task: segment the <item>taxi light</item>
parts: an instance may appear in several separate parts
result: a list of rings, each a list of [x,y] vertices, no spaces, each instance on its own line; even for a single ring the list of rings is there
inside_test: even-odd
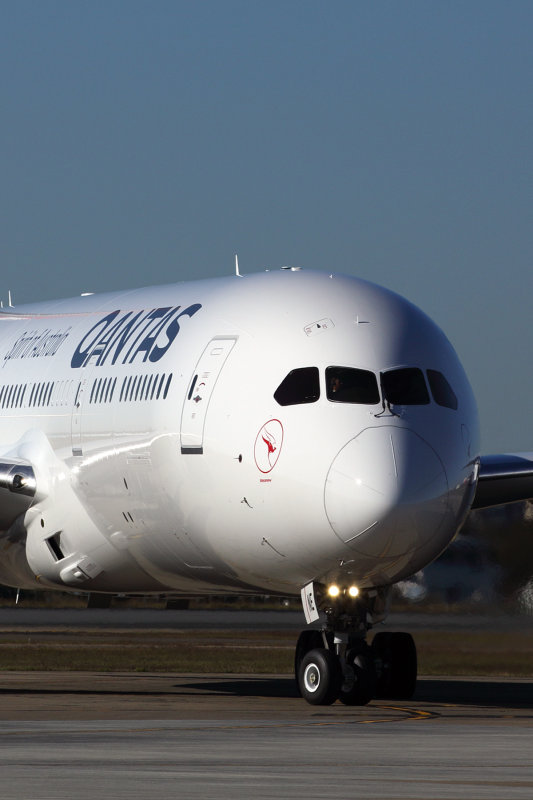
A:
[[[348,593],[350,597],[354,598],[358,596],[359,594],[359,589],[355,586],[350,586],[348,590]]]
[[[340,592],[340,590],[338,586],[333,584],[328,587],[328,593],[330,597],[335,598],[339,596]]]

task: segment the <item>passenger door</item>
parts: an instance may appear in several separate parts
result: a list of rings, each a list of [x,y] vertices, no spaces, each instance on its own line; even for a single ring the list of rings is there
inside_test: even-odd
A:
[[[216,382],[227,359],[237,340],[237,337],[215,337],[209,343],[203,352],[195,368],[183,406],[181,422],[181,453],[186,454],[203,454],[203,449],[205,424],[209,405]]]

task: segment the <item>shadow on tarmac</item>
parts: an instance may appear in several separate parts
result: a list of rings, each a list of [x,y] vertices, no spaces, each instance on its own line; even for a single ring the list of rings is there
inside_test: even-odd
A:
[[[143,696],[148,697],[184,695],[206,696],[211,695],[219,695],[239,697],[284,698],[296,698],[300,696],[297,690],[294,678],[260,678],[256,679],[252,676],[247,678],[227,680],[208,680],[195,683],[188,679],[181,683],[172,684],[168,689],[141,690],[112,688],[113,676],[109,675],[108,688],[92,686],[88,682],[84,688],[65,685],[61,687],[0,687],[0,695],[57,696],[67,695],[116,696]],[[141,681],[149,676],[137,676]]]
[[[182,696],[217,696],[248,698],[298,698],[299,694],[293,677],[257,677],[253,676],[209,678],[204,680],[195,676],[182,679],[171,678],[167,688],[139,689],[125,688],[118,676],[115,687],[113,675],[109,673],[105,688],[97,684],[91,685],[89,680],[82,688],[75,680],[69,685],[68,678],[61,687],[49,686],[22,686],[0,687],[0,696],[13,695],[38,696],[128,696],[135,697]],[[533,680],[466,679],[424,678],[418,681],[416,692],[411,702],[458,705],[469,707],[487,707],[516,709],[533,708]],[[135,675],[140,683],[158,677],[154,675]]]
[[[203,691],[212,694],[221,694],[239,697],[284,698],[300,698],[294,677],[258,678],[246,676],[241,679],[235,678],[228,680],[221,679],[203,681],[198,683],[187,683],[187,688],[194,689],[195,693]],[[175,688],[181,688],[178,684]]]
[[[520,708],[533,708],[533,680],[511,681],[492,679],[477,680],[472,678],[463,680],[429,679],[418,680],[416,691],[413,700],[417,702],[427,702],[443,704],[448,703],[469,706]]]
[[[414,702],[449,703],[470,706],[486,706],[516,708],[533,708],[533,682],[528,680],[507,682],[496,679],[479,681],[475,679],[455,680],[425,678],[418,681],[416,692],[413,698]],[[248,677],[241,679],[203,681],[199,683],[187,683],[188,688],[200,691],[242,697],[299,698],[294,678],[258,678]]]

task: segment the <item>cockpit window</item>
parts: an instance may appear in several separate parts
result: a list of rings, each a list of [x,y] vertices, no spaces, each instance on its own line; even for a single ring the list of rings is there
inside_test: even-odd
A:
[[[430,403],[430,399],[423,373],[419,368],[402,368],[381,373],[381,382],[384,399],[390,404],[399,405],[421,405]]]
[[[307,367],[292,370],[285,378],[275,392],[274,397],[277,402],[283,406],[316,402],[320,396],[319,371],[317,367]]]
[[[456,396],[445,376],[439,371],[427,369],[427,374],[429,385],[434,399],[437,404],[455,410],[458,408],[458,401]]]
[[[326,369],[327,399],[334,402],[362,404],[376,404],[380,402],[379,390],[375,374],[366,370],[345,367],[331,366]]]

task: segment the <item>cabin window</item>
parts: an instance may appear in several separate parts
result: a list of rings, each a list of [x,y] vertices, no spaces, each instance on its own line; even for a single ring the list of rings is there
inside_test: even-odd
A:
[[[449,408],[456,411],[458,407],[458,401],[456,396],[445,376],[439,371],[427,369],[427,376],[431,392],[436,403],[441,406]]]
[[[134,376],[132,383],[129,390],[129,395],[128,399],[129,401],[133,401],[134,397],[135,389],[139,379],[139,376]]]
[[[149,377],[148,383],[147,383],[145,395],[144,400],[148,400],[150,396],[150,390],[154,377],[152,373]]]
[[[41,385],[40,383],[39,393],[37,401],[37,406],[41,406],[42,404],[44,392],[46,387],[46,383],[42,383]]]
[[[284,379],[274,393],[275,400],[282,406],[310,403],[316,402],[320,396],[319,371],[317,367],[306,367],[292,370]]]
[[[163,399],[166,399],[168,394],[169,388],[172,380],[173,374],[169,374],[164,390],[163,395]]]
[[[380,402],[380,395],[375,373],[365,370],[353,368],[332,366],[326,369],[327,399],[333,402],[360,404],[376,404]]]
[[[389,403],[395,405],[424,405],[430,403],[430,399],[423,373],[419,368],[402,368],[381,373],[381,382],[384,399]]]

